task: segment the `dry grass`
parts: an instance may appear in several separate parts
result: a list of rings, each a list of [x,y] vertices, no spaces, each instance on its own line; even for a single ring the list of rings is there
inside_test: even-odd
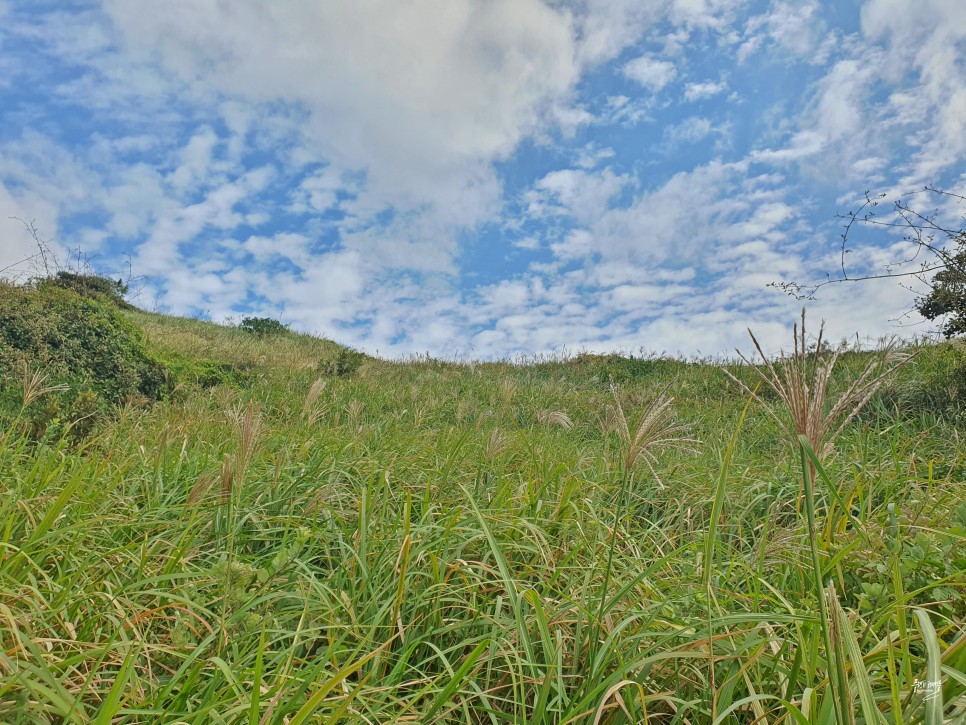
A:
[[[255,452],[262,424],[261,415],[255,412],[253,404],[249,403],[245,409],[238,408],[230,409],[228,415],[234,429],[237,446],[234,459],[230,460],[227,453],[224,460],[222,478],[224,486],[230,487],[232,480],[240,488],[244,482],[248,468]]]
[[[168,317],[142,312],[131,313],[135,321],[143,330],[146,338],[151,346],[167,352],[194,351],[204,350],[207,358],[231,363],[245,369],[261,369],[277,373],[282,372],[295,373],[324,368],[327,362],[335,360],[341,348],[334,342],[316,337],[294,333],[274,337],[269,341],[260,339],[243,330],[203,321]]]
[[[323,411],[315,406],[319,398],[326,386],[326,381],[319,377],[311,386],[307,394],[303,405],[302,412],[303,417],[308,421],[309,425],[313,425],[321,418]]]
[[[568,430],[573,428],[573,422],[566,412],[542,409],[537,411],[536,416],[537,420],[540,424],[555,427],[559,427]]]
[[[32,402],[52,392],[59,392],[67,390],[67,386],[62,384],[56,384],[52,385],[48,384],[49,379],[49,375],[39,370],[31,371],[26,361],[22,361],[22,411],[30,406]]]
[[[834,368],[842,352],[840,348],[831,353],[824,352],[823,343],[824,321],[821,325],[814,350],[809,354],[806,343],[805,309],[802,308],[800,328],[797,324],[793,327],[794,350],[790,356],[781,350],[778,365],[767,358],[754,334],[748,331],[765,368],[756,366],[739,350],[738,355],[782,401],[789,414],[790,421],[779,413],[746,384],[725,369],[724,372],[748,394],[761,404],[796,446],[799,434],[805,436],[814,451],[824,456],[830,453],[838,436],[895,371],[907,362],[911,356],[899,353],[891,345],[871,359],[861,374],[853,380],[831,405],[827,404]]]
[[[658,484],[663,488],[663,484],[654,467],[657,462],[656,453],[662,448],[675,447],[690,451],[701,445],[701,441],[695,438],[687,437],[691,426],[677,422],[672,406],[674,398],[669,395],[670,383],[668,383],[646,407],[632,434],[630,424],[621,401],[620,391],[617,386],[612,386],[611,390],[615,405],[607,409],[608,416],[605,425],[605,430],[616,430],[623,445],[623,473],[626,478],[641,459],[645,462]]]
[[[507,440],[505,435],[497,428],[493,428],[488,438],[484,454],[485,460],[490,463],[497,458],[507,445]]]

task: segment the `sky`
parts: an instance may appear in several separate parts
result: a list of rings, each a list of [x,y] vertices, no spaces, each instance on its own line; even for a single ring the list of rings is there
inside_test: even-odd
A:
[[[715,356],[750,350],[749,326],[770,351],[790,344],[790,329],[803,304],[768,283],[821,280],[840,269],[842,214],[857,208],[868,191],[923,204],[960,225],[965,208],[915,193],[928,184],[966,194],[966,3],[961,0],[809,0],[778,2],[727,0],[217,0],[0,0],[0,271],[22,279],[32,273],[36,244],[20,219],[31,223],[61,260],[83,258],[99,273],[135,278],[141,308],[220,321],[265,316],[386,358],[425,354],[448,359],[494,359],[586,352]],[[814,327],[824,318],[828,337],[869,342],[890,335],[923,335],[933,328],[910,312],[916,294],[893,280],[825,286],[807,307]],[[910,251],[900,237],[883,228],[860,230],[850,240],[849,273],[878,272]]]

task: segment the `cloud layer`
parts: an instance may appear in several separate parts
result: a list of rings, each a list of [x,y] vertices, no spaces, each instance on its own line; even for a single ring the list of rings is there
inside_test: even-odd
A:
[[[129,256],[135,272],[149,277],[140,302],[179,313],[211,316],[267,315],[381,354],[495,357],[569,349],[725,353],[744,341],[747,325],[777,349],[799,304],[765,285],[785,279],[810,280],[836,271],[840,213],[854,207],[868,188],[899,194],[929,183],[962,190],[966,140],[966,9],[956,0],[933,0],[914,14],[899,0],[869,0],[854,10],[816,0],[804,3],[673,0],[656,5],[622,0],[379,0],[312,2],[91,0],[60,9],[0,3],[0,225],[0,268],[25,275],[36,244],[18,219],[33,220],[60,255],[81,247],[104,272],[115,273]],[[837,336],[877,337],[911,306],[911,294],[889,282],[829,288],[812,306]],[[894,237],[870,237],[851,259],[868,272],[904,251]]]

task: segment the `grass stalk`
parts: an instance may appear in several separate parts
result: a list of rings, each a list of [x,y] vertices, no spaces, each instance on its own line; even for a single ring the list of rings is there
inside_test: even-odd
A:
[[[831,697],[835,704],[839,724],[849,722],[850,712],[850,704],[845,701],[846,693],[841,676],[844,665],[835,655],[833,644],[833,625],[830,620],[826,605],[825,585],[823,581],[823,568],[818,542],[814,496],[814,469],[808,457],[811,446],[806,436],[802,435],[799,440],[801,448],[801,463],[805,509],[808,529],[807,536],[813,572],[812,585],[819,616],[819,626],[823,640]]]

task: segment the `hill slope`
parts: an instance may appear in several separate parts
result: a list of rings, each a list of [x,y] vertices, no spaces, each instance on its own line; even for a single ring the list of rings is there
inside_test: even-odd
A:
[[[51,425],[40,435],[26,423],[19,377],[2,380],[8,404],[0,425],[2,560],[0,564],[0,720],[14,722],[370,722],[567,723],[708,722],[732,712],[731,722],[821,722],[902,711],[904,723],[963,718],[966,657],[966,488],[960,409],[962,350],[953,346],[926,347],[846,426],[812,480],[795,441],[782,431],[788,415],[777,395],[762,387],[755,402],[715,364],[593,356],[523,365],[381,362],[323,340],[291,334],[263,338],[203,322],[124,310],[150,357],[165,366],[170,384],[159,403],[132,400],[79,437]],[[832,390],[844,390],[871,358],[855,352],[840,359]],[[736,377],[754,384],[752,368],[728,366]]]

